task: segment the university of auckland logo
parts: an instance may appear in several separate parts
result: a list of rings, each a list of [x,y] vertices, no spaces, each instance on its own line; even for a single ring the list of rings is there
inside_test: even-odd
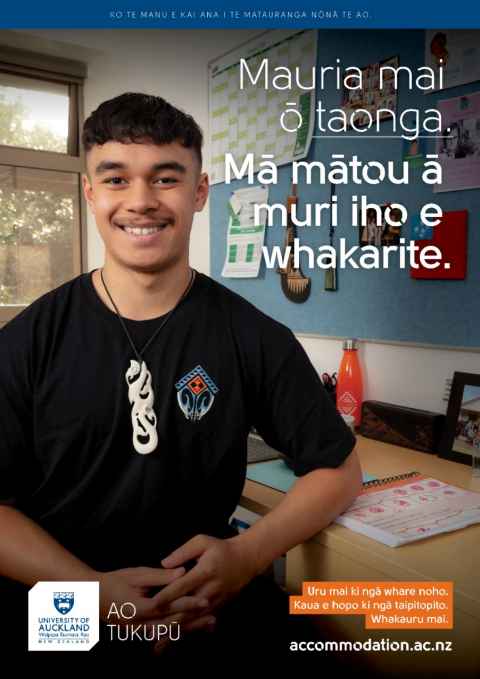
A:
[[[211,408],[215,399],[215,396],[219,390],[213,381],[202,367],[198,365],[175,384],[177,391],[177,400],[179,405],[187,420],[194,422],[199,421]]]
[[[53,592],[53,602],[56,609],[59,613],[64,615],[68,613],[72,610],[74,603],[74,592]]]

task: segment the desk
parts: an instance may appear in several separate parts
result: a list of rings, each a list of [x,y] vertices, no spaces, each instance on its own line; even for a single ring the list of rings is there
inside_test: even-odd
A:
[[[364,630],[364,616],[319,616],[318,623],[323,631],[323,638],[342,640],[386,639],[416,641],[439,640],[452,641],[452,652],[380,653],[352,653],[352,664],[369,672],[369,677],[427,675],[434,672],[438,675],[472,679],[480,678],[480,524],[396,548],[391,548],[337,524],[331,524],[307,542],[291,550],[287,555],[286,569],[287,587],[291,593],[300,593],[303,580],[439,581],[448,580],[454,581],[454,630]],[[476,481],[472,481],[470,467],[411,450],[358,436],[357,449],[363,470],[380,478],[413,470],[465,488],[480,490]],[[246,481],[240,505],[263,516],[284,498],[283,493],[254,482]]]

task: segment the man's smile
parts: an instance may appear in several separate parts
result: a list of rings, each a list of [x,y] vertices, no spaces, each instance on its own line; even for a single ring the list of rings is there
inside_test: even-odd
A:
[[[140,222],[131,223],[127,222],[114,222],[115,226],[120,228],[126,233],[137,238],[145,238],[159,233],[167,226],[172,224],[172,220],[156,220],[158,221]]]

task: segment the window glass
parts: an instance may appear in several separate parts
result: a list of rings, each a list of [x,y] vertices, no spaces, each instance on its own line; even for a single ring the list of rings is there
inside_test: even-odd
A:
[[[74,240],[79,228],[78,174],[72,173],[0,165],[0,306],[11,305],[27,305],[43,294],[74,277]]]
[[[26,148],[36,150],[53,151],[63,153],[67,152],[69,112],[69,96],[68,85],[61,83],[49,82],[0,72],[0,144],[9,146]]]

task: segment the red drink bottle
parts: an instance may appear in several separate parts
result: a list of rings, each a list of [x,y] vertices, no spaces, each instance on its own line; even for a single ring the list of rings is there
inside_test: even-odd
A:
[[[361,419],[361,410],[363,391],[362,375],[357,350],[357,343],[355,339],[349,339],[344,341],[343,346],[344,351],[338,374],[336,391],[337,399],[337,407],[340,413],[347,415],[352,415],[355,419],[355,426],[359,426]]]

